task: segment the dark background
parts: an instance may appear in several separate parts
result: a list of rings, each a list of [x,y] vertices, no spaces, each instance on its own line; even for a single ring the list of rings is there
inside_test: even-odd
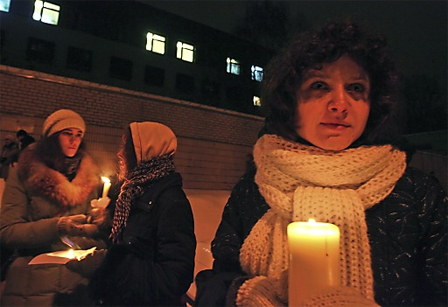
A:
[[[269,1],[211,1],[164,1],[140,0],[142,2],[228,33],[248,39],[273,49],[278,49],[286,42],[290,34],[302,30],[317,28],[329,21],[349,20],[362,23],[380,32],[385,36],[402,76],[403,84],[403,99],[407,113],[407,124],[406,133],[414,133],[443,130],[447,130],[447,48],[448,44],[447,37],[447,1],[402,1],[398,0],[390,1]]]

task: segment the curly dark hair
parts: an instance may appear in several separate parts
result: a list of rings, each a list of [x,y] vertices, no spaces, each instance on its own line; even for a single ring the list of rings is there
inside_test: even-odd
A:
[[[303,32],[296,36],[267,66],[264,80],[262,86],[262,105],[266,116],[264,129],[261,133],[276,134],[293,141],[301,141],[295,129],[297,117],[297,108],[296,93],[302,82],[303,73],[310,68],[321,69],[323,63],[332,63],[343,55],[347,55],[365,70],[369,75],[371,83],[371,90],[370,94],[371,108],[367,124],[363,134],[355,144],[382,144],[393,143],[401,133],[401,111],[399,101],[399,84],[394,62],[387,53],[385,39],[379,34],[369,31],[354,23],[344,22],[342,23],[329,23],[317,32]]]

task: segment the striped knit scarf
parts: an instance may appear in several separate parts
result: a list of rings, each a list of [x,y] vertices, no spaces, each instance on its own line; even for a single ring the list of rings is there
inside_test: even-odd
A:
[[[110,237],[114,243],[119,243],[121,231],[125,228],[133,200],[141,196],[146,192],[150,185],[159,179],[168,175],[175,171],[175,167],[172,155],[169,154],[157,157],[150,160],[139,163],[129,174],[121,187],[121,190],[118,198],[116,204],[112,229]]]
[[[307,221],[312,218],[319,222],[333,223],[339,227],[341,235],[340,242],[341,285],[357,290],[364,298],[373,301],[373,278],[371,269],[370,248],[364,211],[382,200],[391,193],[397,181],[403,174],[406,166],[404,153],[389,145],[362,147],[337,152],[324,150],[314,147],[288,141],[274,135],[265,135],[255,144],[254,157],[257,168],[255,180],[270,208],[256,224],[244,242],[240,252],[240,260],[243,270],[252,278],[240,288],[237,299],[238,306],[245,306],[253,304],[274,305],[287,303],[287,287],[277,287],[282,281],[282,273],[287,272],[289,256],[286,233],[287,225],[293,221]],[[273,299],[262,298],[257,301],[256,292],[275,291]],[[277,282],[270,285],[261,287],[256,291],[252,291],[264,277]]]

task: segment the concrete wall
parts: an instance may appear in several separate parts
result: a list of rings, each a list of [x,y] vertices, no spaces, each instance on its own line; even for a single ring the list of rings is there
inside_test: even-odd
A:
[[[10,132],[14,134],[19,129],[25,129],[38,139],[43,121],[49,114],[58,109],[69,108],[81,114],[87,123],[86,141],[88,149],[98,161],[104,175],[111,176],[115,171],[116,160],[115,155],[119,148],[124,127],[132,121],[154,121],[163,123],[170,127],[178,137],[178,152],[176,156],[176,163],[185,180],[185,187],[192,189],[230,190],[244,171],[246,158],[251,151],[263,122],[261,117],[239,113],[179,100],[57,76],[0,65],[0,139]]]

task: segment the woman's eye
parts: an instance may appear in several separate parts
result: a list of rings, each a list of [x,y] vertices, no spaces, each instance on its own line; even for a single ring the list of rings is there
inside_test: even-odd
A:
[[[320,82],[315,82],[310,85],[310,88],[314,90],[320,90],[327,89],[327,85],[323,82],[322,82],[318,81]]]
[[[348,89],[351,91],[357,92],[361,93],[365,91],[365,87],[361,84],[351,84]]]

